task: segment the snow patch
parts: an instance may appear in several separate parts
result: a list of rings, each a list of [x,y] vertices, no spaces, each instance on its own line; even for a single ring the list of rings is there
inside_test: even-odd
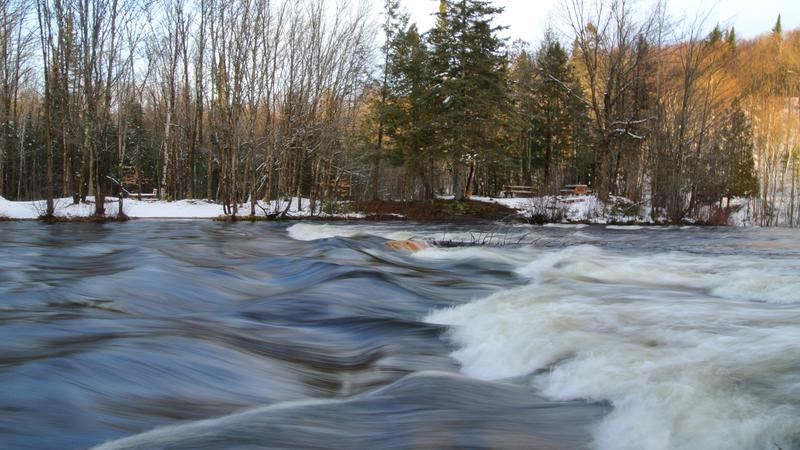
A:
[[[543,196],[528,198],[502,198],[471,196],[470,199],[474,201],[499,204],[517,210],[519,215],[528,218],[540,217],[552,222],[569,223],[582,222],[598,224],[605,224],[609,222],[651,222],[648,218],[633,213],[638,211],[633,202],[625,198],[612,196],[607,204],[601,201],[595,195],[577,195],[573,196]]]
[[[132,218],[193,219],[209,219],[223,216],[223,209],[220,204],[204,200],[180,200],[176,201],[148,200],[139,201],[133,198],[126,198],[123,203],[123,213]],[[0,197],[0,217],[16,219],[36,219],[46,211],[46,200],[30,201],[10,201]],[[268,203],[259,201],[256,209],[257,215],[263,215],[265,210],[271,213],[281,213],[285,210],[288,217],[308,217],[312,215],[311,202],[307,198],[286,200],[274,200]],[[88,203],[73,204],[70,198],[55,199],[55,216],[60,217],[88,217],[95,213],[94,197],[88,197]],[[314,215],[318,217],[363,218],[364,214],[340,213],[329,214],[319,210],[318,202]],[[105,205],[106,215],[112,217],[118,214],[119,203],[117,198],[107,197]],[[246,203],[239,206],[240,216],[249,214],[250,204]]]

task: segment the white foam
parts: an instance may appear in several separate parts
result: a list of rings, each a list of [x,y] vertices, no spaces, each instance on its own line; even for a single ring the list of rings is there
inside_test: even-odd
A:
[[[507,248],[501,248],[481,246],[469,246],[467,247],[439,248],[434,247],[428,248],[412,254],[412,257],[423,260],[440,261],[454,261],[477,260],[494,263],[518,265],[529,259],[531,252],[524,249],[511,250]]]
[[[491,380],[534,374],[533,385],[551,399],[582,399],[613,402],[614,411],[598,426],[595,445],[601,449],[754,449],[797,448],[800,439],[800,306],[796,306],[800,287],[765,261],[747,262],[674,253],[644,257],[625,257],[587,246],[542,254],[519,271],[533,280],[530,285],[496,294],[477,302],[431,314],[427,321],[453,326],[449,337],[460,349],[453,353],[466,375]],[[797,261],[785,263],[797,271]],[[757,299],[783,305],[752,302]]]
[[[635,225],[608,225],[604,228],[611,230],[640,230],[645,228],[643,226]]]
[[[588,281],[605,283],[637,285],[645,287],[657,287],[701,290],[711,295],[729,299],[757,301],[772,303],[800,303],[800,261],[784,261],[778,262],[756,258],[698,256],[678,252],[643,256],[633,256],[609,253],[592,246],[585,245],[571,247],[562,251],[545,254],[519,269],[519,273],[538,281],[557,280]]]
[[[679,227],[671,225],[670,226],[662,225],[649,225],[645,226],[639,225],[606,225],[605,228],[609,230],[630,231],[645,230],[658,231],[667,231],[685,229],[692,229],[697,227]]]
[[[544,227],[553,228],[577,229],[580,229],[588,227],[590,225],[584,224],[579,224],[559,223],[548,223],[543,225]]]
[[[442,231],[435,228],[401,229],[381,225],[298,223],[286,228],[290,237],[297,240],[309,241],[339,237],[375,236],[391,240],[448,241],[470,244],[492,245],[513,244],[525,239],[530,231],[530,227],[513,227],[505,228],[499,231],[478,232],[468,231]],[[436,259],[437,252],[432,252],[425,255]],[[461,255],[457,250],[448,254],[455,257]],[[483,250],[476,250],[474,256],[478,256]],[[492,253],[491,248],[487,252]],[[443,255],[441,259],[447,259]]]
[[[296,240],[309,241],[339,237],[352,237],[372,235],[395,240],[407,240],[415,237],[414,233],[407,231],[399,231],[388,229],[384,227],[373,227],[365,225],[312,224],[310,223],[297,223],[286,229],[290,237]]]
[[[287,231],[290,237],[295,240],[308,241],[338,237],[351,237],[361,233],[357,227],[338,226],[325,224],[318,224],[298,223],[289,227]]]

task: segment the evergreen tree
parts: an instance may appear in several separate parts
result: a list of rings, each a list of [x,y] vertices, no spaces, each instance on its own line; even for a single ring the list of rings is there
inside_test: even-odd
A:
[[[718,43],[722,41],[723,35],[723,34],[719,26],[719,24],[718,23],[710,33],[707,39],[708,42],[713,45]]]
[[[459,201],[471,190],[477,164],[496,161],[501,151],[508,147],[503,131],[510,122],[510,100],[507,81],[507,56],[504,50],[504,42],[495,35],[499,28],[491,26],[492,18],[503,10],[492,6],[489,2],[478,0],[441,0],[436,25],[429,35],[433,81],[431,93],[440,111],[438,118],[433,124],[437,144],[450,161],[453,193]],[[468,175],[464,178],[464,169],[468,167]]]
[[[723,164],[727,172],[726,184],[724,193],[729,202],[731,197],[753,197],[758,195],[759,190],[754,158],[754,142],[753,129],[749,119],[742,108],[741,104],[737,99],[727,112],[725,123],[722,130],[722,140]]]
[[[774,27],[772,31],[774,35],[778,40],[782,39],[783,32],[781,20],[781,15],[779,14]]]
[[[437,111],[431,103],[431,89],[430,56],[423,40],[417,30],[416,25],[412,25],[407,31],[395,34],[392,39],[387,84],[387,98],[384,110],[384,118],[387,134],[392,140],[392,158],[396,163],[404,165],[419,178],[423,186],[422,198],[429,199],[433,198],[433,164],[438,157],[437,148],[433,145],[432,124]]]
[[[732,197],[752,197],[758,195],[758,179],[755,171],[753,129],[748,118],[737,99],[725,112],[713,145],[702,161],[703,175],[698,184],[697,195],[700,203],[707,204],[722,203],[723,198],[727,198],[728,205]]]
[[[536,71],[535,62],[529,52],[521,50],[514,58],[511,68],[510,76],[512,89],[512,97],[517,115],[518,136],[514,156],[519,161],[520,178],[512,182],[528,186],[534,186],[534,174],[541,167],[538,155],[534,155],[534,141],[537,137],[535,128],[534,119],[539,112],[536,93]]]
[[[734,51],[736,48],[736,36],[735,29],[736,28],[732,27],[727,31],[726,32],[725,37],[725,41],[731,51]]]
[[[573,68],[569,63],[569,58],[565,50],[552,33],[548,32],[537,54],[536,62],[537,76],[536,80],[537,114],[531,118],[538,137],[535,141],[536,152],[539,156],[542,163],[544,188],[555,193],[564,182],[564,176],[569,176],[573,182],[583,181],[578,173],[564,174],[568,165],[574,168],[580,167],[578,159],[584,159],[579,154],[582,147],[582,135],[588,124],[584,95]]]
[[[156,167],[157,162],[154,156],[154,152],[150,145],[145,124],[145,113],[142,105],[137,99],[131,99],[124,105],[124,116],[127,123],[124,139],[127,152],[123,165],[131,165],[137,176],[138,185],[134,187],[138,193],[150,191],[157,187],[155,182],[158,178]]]
[[[379,195],[380,167],[385,130],[386,115],[389,109],[388,101],[390,94],[389,80],[391,75],[393,62],[396,57],[397,41],[402,38],[408,24],[408,14],[401,11],[400,0],[385,0],[384,9],[385,18],[383,26],[385,41],[382,49],[384,58],[383,71],[377,108],[378,112],[378,128],[372,172],[371,195],[373,199],[377,199]]]

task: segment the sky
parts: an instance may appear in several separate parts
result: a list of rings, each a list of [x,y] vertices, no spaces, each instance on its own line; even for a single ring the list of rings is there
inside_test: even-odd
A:
[[[782,14],[782,22],[784,30],[800,27],[800,0],[668,0],[668,8],[672,16],[678,18],[687,16],[693,18],[698,15],[709,15],[709,28],[718,23],[724,27],[734,25],[739,38],[751,38],[772,29],[779,13]],[[561,1],[555,0],[494,0],[494,4],[505,8],[504,13],[497,19],[497,24],[510,27],[502,34],[514,40],[521,39],[531,43],[539,42],[549,22],[557,31],[564,28],[563,16],[559,14]],[[428,30],[434,23],[433,13],[438,9],[438,0],[401,0],[404,6],[421,30]],[[371,0],[376,4],[375,8],[380,11],[384,0]],[[647,0],[638,2],[646,5]]]

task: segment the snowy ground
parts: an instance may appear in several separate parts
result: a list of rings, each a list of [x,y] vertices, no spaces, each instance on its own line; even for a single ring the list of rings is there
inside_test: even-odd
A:
[[[583,223],[605,224],[614,223],[653,223],[648,208],[621,197],[612,197],[608,203],[604,203],[594,196],[547,196],[531,198],[500,198],[472,196],[473,201],[496,203],[518,210],[520,216],[538,223],[544,222],[556,224]],[[124,199],[124,213],[132,218],[210,219],[223,216],[222,206],[205,200],[183,200],[170,202],[166,201]],[[0,197],[0,218],[21,219],[36,219],[45,212],[45,201],[29,201],[13,202]],[[259,203],[257,215],[287,211],[286,218],[300,218],[312,216],[309,199],[302,199],[299,207],[297,198],[293,198],[288,209],[286,200]],[[56,199],[55,215],[59,217],[88,217],[94,213],[94,205],[91,198],[89,203],[74,205],[70,198]],[[746,199],[734,199],[731,203],[740,208],[729,218],[730,226],[750,226],[749,210]],[[337,212],[333,213],[321,212],[318,205],[314,216],[324,218],[346,218],[355,219],[364,218],[365,214]],[[118,201],[110,197],[106,203],[106,215],[111,216],[117,215]],[[250,204],[240,206],[239,216],[249,215]]]
[[[585,222],[601,224],[611,223],[652,222],[644,209],[636,206],[630,200],[620,197],[612,197],[608,204],[603,203],[596,196],[588,195],[580,195],[578,196],[546,196],[530,198],[498,198],[473,196],[469,198],[475,201],[497,203],[518,210],[520,215],[527,218],[542,217],[546,222],[561,223]]]
[[[183,200],[170,202],[164,201],[125,199],[123,209],[124,213],[131,218],[183,218],[202,219],[215,218],[223,215],[222,205],[202,200]],[[0,197],[0,217],[19,219],[36,219],[45,212],[45,201],[29,201],[13,202]],[[55,215],[59,217],[87,217],[93,214],[95,206],[90,197],[90,203],[74,205],[71,199],[64,198],[55,200]],[[303,198],[299,208],[297,198],[293,198],[287,213],[287,217],[307,217],[311,215],[310,201]],[[264,210],[271,212],[283,212],[287,205],[287,201],[274,201],[269,204],[259,202],[258,215],[266,214]],[[115,198],[108,198],[105,207],[107,216],[116,216],[119,204]],[[364,218],[359,214],[332,214],[316,211],[316,216],[325,217]],[[240,215],[249,215],[250,207],[249,203],[240,207]]]
[[[628,224],[638,223],[645,224],[666,223],[670,220],[666,217],[662,217],[655,221],[651,216],[651,208],[645,204],[637,204],[624,197],[611,196],[608,203],[601,202],[596,196],[548,196],[529,198],[498,198],[473,196],[469,198],[476,201],[501,204],[507,207],[517,209],[520,215],[528,219],[538,216],[544,217],[545,221],[554,224],[586,223],[601,224],[617,223]],[[728,225],[741,227],[753,225],[750,215],[750,200],[743,198],[733,198],[731,202],[732,212],[728,219]],[[701,217],[711,215],[709,208],[701,212]]]

